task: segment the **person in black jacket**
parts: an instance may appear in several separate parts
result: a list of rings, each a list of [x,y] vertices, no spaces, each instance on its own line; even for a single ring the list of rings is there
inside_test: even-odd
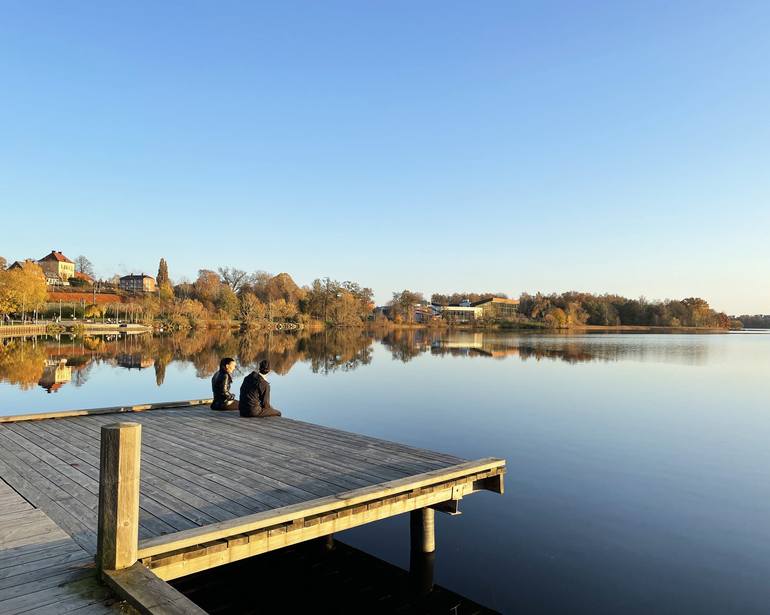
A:
[[[240,389],[240,396],[239,409],[241,417],[281,417],[281,412],[270,405],[270,384],[266,377],[270,370],[270,366],[269,361],[265,359],[260,362],[258,371],[254,371],[245,378]]]
[[[232,374],[236,368],[235,359],[228,357],[221,359],[219,369],[213,376],[211,381],[212,385],[213,399],[210,409],[217,410],[237,410],[239,407],[239,402],[230,391],[230,387],[232,382]]]

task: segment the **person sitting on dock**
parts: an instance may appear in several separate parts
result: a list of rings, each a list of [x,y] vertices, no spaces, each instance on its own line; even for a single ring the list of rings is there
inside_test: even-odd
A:
[[[236,364],[234,359],[229,357],[221,358],[219,370],[213,376],[211,381],[212,385],[213,399],[211,406],[211,410],[237,410],[239,407],[239,402],[230,391],[230,387],[232,382],[232,374],[235,370]]]
[[[281,412],[270,405],[270,384],[266,377],[270,370],[270,365],[269,360],[265,359],[260,362],[258,371],[254,371],[245,378],[240,389],[240,402],[239,409],[241,417],[281,417]]]

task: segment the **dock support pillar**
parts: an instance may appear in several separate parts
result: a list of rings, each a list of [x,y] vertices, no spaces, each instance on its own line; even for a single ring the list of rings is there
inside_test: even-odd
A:
[[[101,432],[97,556],[96,564],[99,570],[120,570],[130,567],[137,561],[138,543],[140,474],[141,424],[133,422],[122,422],[103,426]]]
[[[334,550],[335,547],[334,534],[330,534],[323,538],[324,542],[324,547],[326,551],[330,551]]]
[[[418,596],[424,596],[428,594],[433,590],[434,582],[435,551],[430,553],[415,552],[414,550],[410,553],[409,574],[410,585],[414,594]]]
[[[425,507],[410,512],[410,528],[411,550],[414,553],[431,553],[435,551],[435,512],[432,508]]]

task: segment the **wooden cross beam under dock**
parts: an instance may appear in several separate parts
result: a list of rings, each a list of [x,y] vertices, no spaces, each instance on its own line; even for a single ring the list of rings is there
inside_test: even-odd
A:
[[[412,551],[430,553],[435,549],[434,510],[457,514],[460,500],[482,489],[502,494],[505,460],[492,458],[470,461],[449,455],[285,418],[250,419],[226,412],[214,412],[205,407],[206,400],[48,414],[43,418],[33,415],[0,418],[0,477],[61,529],[85,552],[93,556],[109,585],[145,613],[195,612],[195,607],[165,581],[407,512],[411,513]],[[146,610],[152,601],[164,609]]]

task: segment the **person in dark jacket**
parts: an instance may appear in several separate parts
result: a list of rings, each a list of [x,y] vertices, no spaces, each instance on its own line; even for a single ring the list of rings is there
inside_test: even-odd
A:
[[[239,407],[239,402],[230,391],[230,387],[232,382],[232,375],[236,366],[234,359],[229,357],[221,358],[219,370],[213,376],[211,381],[212,385],[213,399],[210,409],[217,410],[237,410]]]
[[[260,362],[258,371],[254,371],[245,378],[240,389],[240,403],[239,408],[241,417],[277,417],[281,416],[281,412],[270,405],[270,384],[267,379],[267,375],[270,370],[270,366],[269,361],[265,359]]]

